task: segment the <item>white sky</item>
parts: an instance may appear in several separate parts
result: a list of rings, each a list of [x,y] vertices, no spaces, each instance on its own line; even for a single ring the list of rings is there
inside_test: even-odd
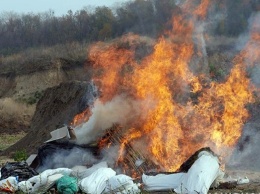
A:
[[[130,0],[0,0],[0,13],[14,11],[12,12],[21,13],[39,13],[47,11],[51,9],[55,11],[54,12],[56,16],[60,16],[67,13],[68,10],[72,10],[74,12],[90,5],[93,6],[106,6],[110,7],[112,6],[116,6],[122,3],[129,1]]]

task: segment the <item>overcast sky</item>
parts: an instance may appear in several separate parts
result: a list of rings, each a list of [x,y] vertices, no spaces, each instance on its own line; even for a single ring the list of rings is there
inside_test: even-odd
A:
[[[72,10],[74,12],[80,9],[89,5],[96,6],[115,6],[119,4],[130,0],[0,0],[0,13],[13,11],[17,13],[36,13],[43,12],[47,11],[51,9],[54,10],[55,15],[58,16],[62,15],[67,13],[68,10]]]

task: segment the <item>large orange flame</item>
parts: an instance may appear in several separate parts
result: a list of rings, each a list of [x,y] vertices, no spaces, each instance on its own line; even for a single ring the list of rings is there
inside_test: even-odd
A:
[[[243,125],[249,115],[245,107],[247,103],[253,102],[252,88],[246,70],[246,65],[254,64],[259,58],[259,52],[253,55],[249,54],[255,51],[255,43],[259,43],[260,37],[256,32],[252,33],[250,40],[243,51],[234,60],[234,66],[224,83],[206,81],[211,79],[205,75],[195,76],[190,69],[190,62],[193,57],[203,57],[195,56],[193,34],[195,26],[193,24],[198,18],[202,20],[206,18],[207,9],[209,5],[209,0],[202,0],[199,6],[186,6],[182,14],[174,17],[172,21],[173,28],[171,32],[167,32],[165,37],[161,37],[155,45],[152,53],[140,61],[135,61],[134,51],[126,47],[112,43],[98,43],[91,48],[89,56],[94,63],[95,71],[95,80],[102,92],[101,99],[105,102],[110,100],[117,94],[125,93],[134,99],[142,99],[144,111],[149,105],[149,111],[132,125],[130,130],[126,131],[121,146],[119,159],[122,159],[123,149],[127,143],[132,143],[132,146],[138,145],[137,149],[143,153],[149,155],[151,159],[165,169],[175,171],[195,151],[205,146],[210,146],[215,151],[219,153],[226,148],[233,148],[240,136]],[[130,48],[141,38],[134,35],[124,36],[124,41],[129,42]],[[202,84],[201,79],[208,83]]]

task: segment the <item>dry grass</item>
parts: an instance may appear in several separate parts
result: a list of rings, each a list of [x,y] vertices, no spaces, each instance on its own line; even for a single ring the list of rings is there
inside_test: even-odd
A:
[[[32,117],[30,116],[34,113],[35,109],[35,106],[29,106],[25,104],[17,102],[10,98],[2,98],[4,99],[0,99],[0,120],[19,121],[26,121]]]
[[[59,44],[54,46],[48,47],[29,48],[24,51],[18,53],[3,57],[0,58],[0,72],[3,73],[16,72],[23,68],[25,64],[37,63],[39,61],[45,61],[49,60],[50,61],[54,59],[62,58],[67,59],[78,61],[83,61],[86,59],[88,44],[83,42],[70,42],[72,43],[63,44]]]
[[[14,134],[1,134],[0,137],[0,151],[4,150],[5,149],[14,144],[26,135],[26,133],[22,131],[23,132],[21,132]],[[7,162],[12,162],[15,160],[12,158],[10,158],[6,156],[0,156],[0,167],[6,163]]]
[[[0,139],[0,150],[3,150],[7,148],[15,143],[25,136],[26,134],[25,132],[21,131],[21,132],[13,134],[1,134]]]

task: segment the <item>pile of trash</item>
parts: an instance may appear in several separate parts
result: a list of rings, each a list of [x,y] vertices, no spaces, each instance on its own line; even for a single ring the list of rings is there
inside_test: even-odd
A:
[[[19,190],[25,193],[34,193],[41,194],[45,193],[52,188],[56,190],[60,193],[72,194],[76,193],[80,190],[84,193],[98,194],[105,193],[140,193],[139,184],[134,182],[132,178],[124,174],[116,175],[116,173],[113,169],[109,168],[106,162],[101,162],[89,168],[82,166],[77,166],[71,169],[67,168],[62,168],[52,169],[46,170],[39,174],[31,177],[27,180],[19,179],[19,176],[11,175],[11,176],[0,181],[0,192],[13,193]],[[1,172],[4,167],[1,170]]]
[[[95,194],[106,194],[110,193],[135,194],[139,193],[143,190],[148,191],[173,191],[177,193],[207,193],[210,188],[217,188],[221,183],[225,182],[224,176],[224,172],[220,170],[219,161],[217,157],[210,152],[206,151],[202,151],[198,153],[197,158],[188,170],[187,172],[174,173],[170,174],[163,173],[152,175],[143,174],[140,180],[132,178],[123,174],[118,174],[111,168],[109,168],[107,162],[103,161],[96,164],[88,168],[85,166],[76,166],[72,168],[66,168],[48,169],[36,175],[34,171],[28,166],[24,165],[23,168],[20,168],[20,173],[13,169],[17,166],[22,166],[18,163],[8,163],[1,168],[1,175],[9,173],[10,177],[1,176],[0,186],[0,192],[13,193],[19,190],[25,193],[45,193],[52,188],[60,193],[73,194],[80,191],[84,193]],[[243,184],[246,183],[250,180],[244,180]],[[27,176],[25,180],[24,171]]]
[[[47,141],[45,145],[39,149],[38,153],[33,160],[30,156],[26,162],[8,162],[1,168],[0,181],[0,193],[14,193],[18,191],[31,194],[36,193],[38,194],[45,193],[51,190],[55,192],[67,194],[73,194],[78,192],[92,194],[136,194],[142,191],[150,192],[169,191],[173,191],[180,194],[187,193],[208,193],[209,189],[213,188],[217,188],[222,184],[231,183],[235,185],[249,183],[247,178],[237,180],[235,179],[227,179],[224,172],[220,169],[220,163],[218,157],[208,148],[203,148],[194,153],[190,158],[181,165],[179,171],[173,173],[165,172],[159,173],[154,171],[149,173],[144,171],[139,178],[133,178],[115,169],[105,160],[97,157],[92,161],[93,165],[88,165],[76,164],[72,166],[65,162],[68,156],[64,156],[60,160],[59,166],[48,166],[50,169],[44,169],[43,166],[51,158],[62,150],[76,149],[79,154],[83,153],[81,149],[86,149],[95,153],[98,151],[92,147],[80,147],[77,144],[60,142],[53,135],[54,141]],[[59,133],[66,130],[68,129],[59,129]],[[134,165],[140,165],[138,160]],[[38,165],[35,165],[35,160],[37,160]],[[83,161],[78,161],[79,163]]]

